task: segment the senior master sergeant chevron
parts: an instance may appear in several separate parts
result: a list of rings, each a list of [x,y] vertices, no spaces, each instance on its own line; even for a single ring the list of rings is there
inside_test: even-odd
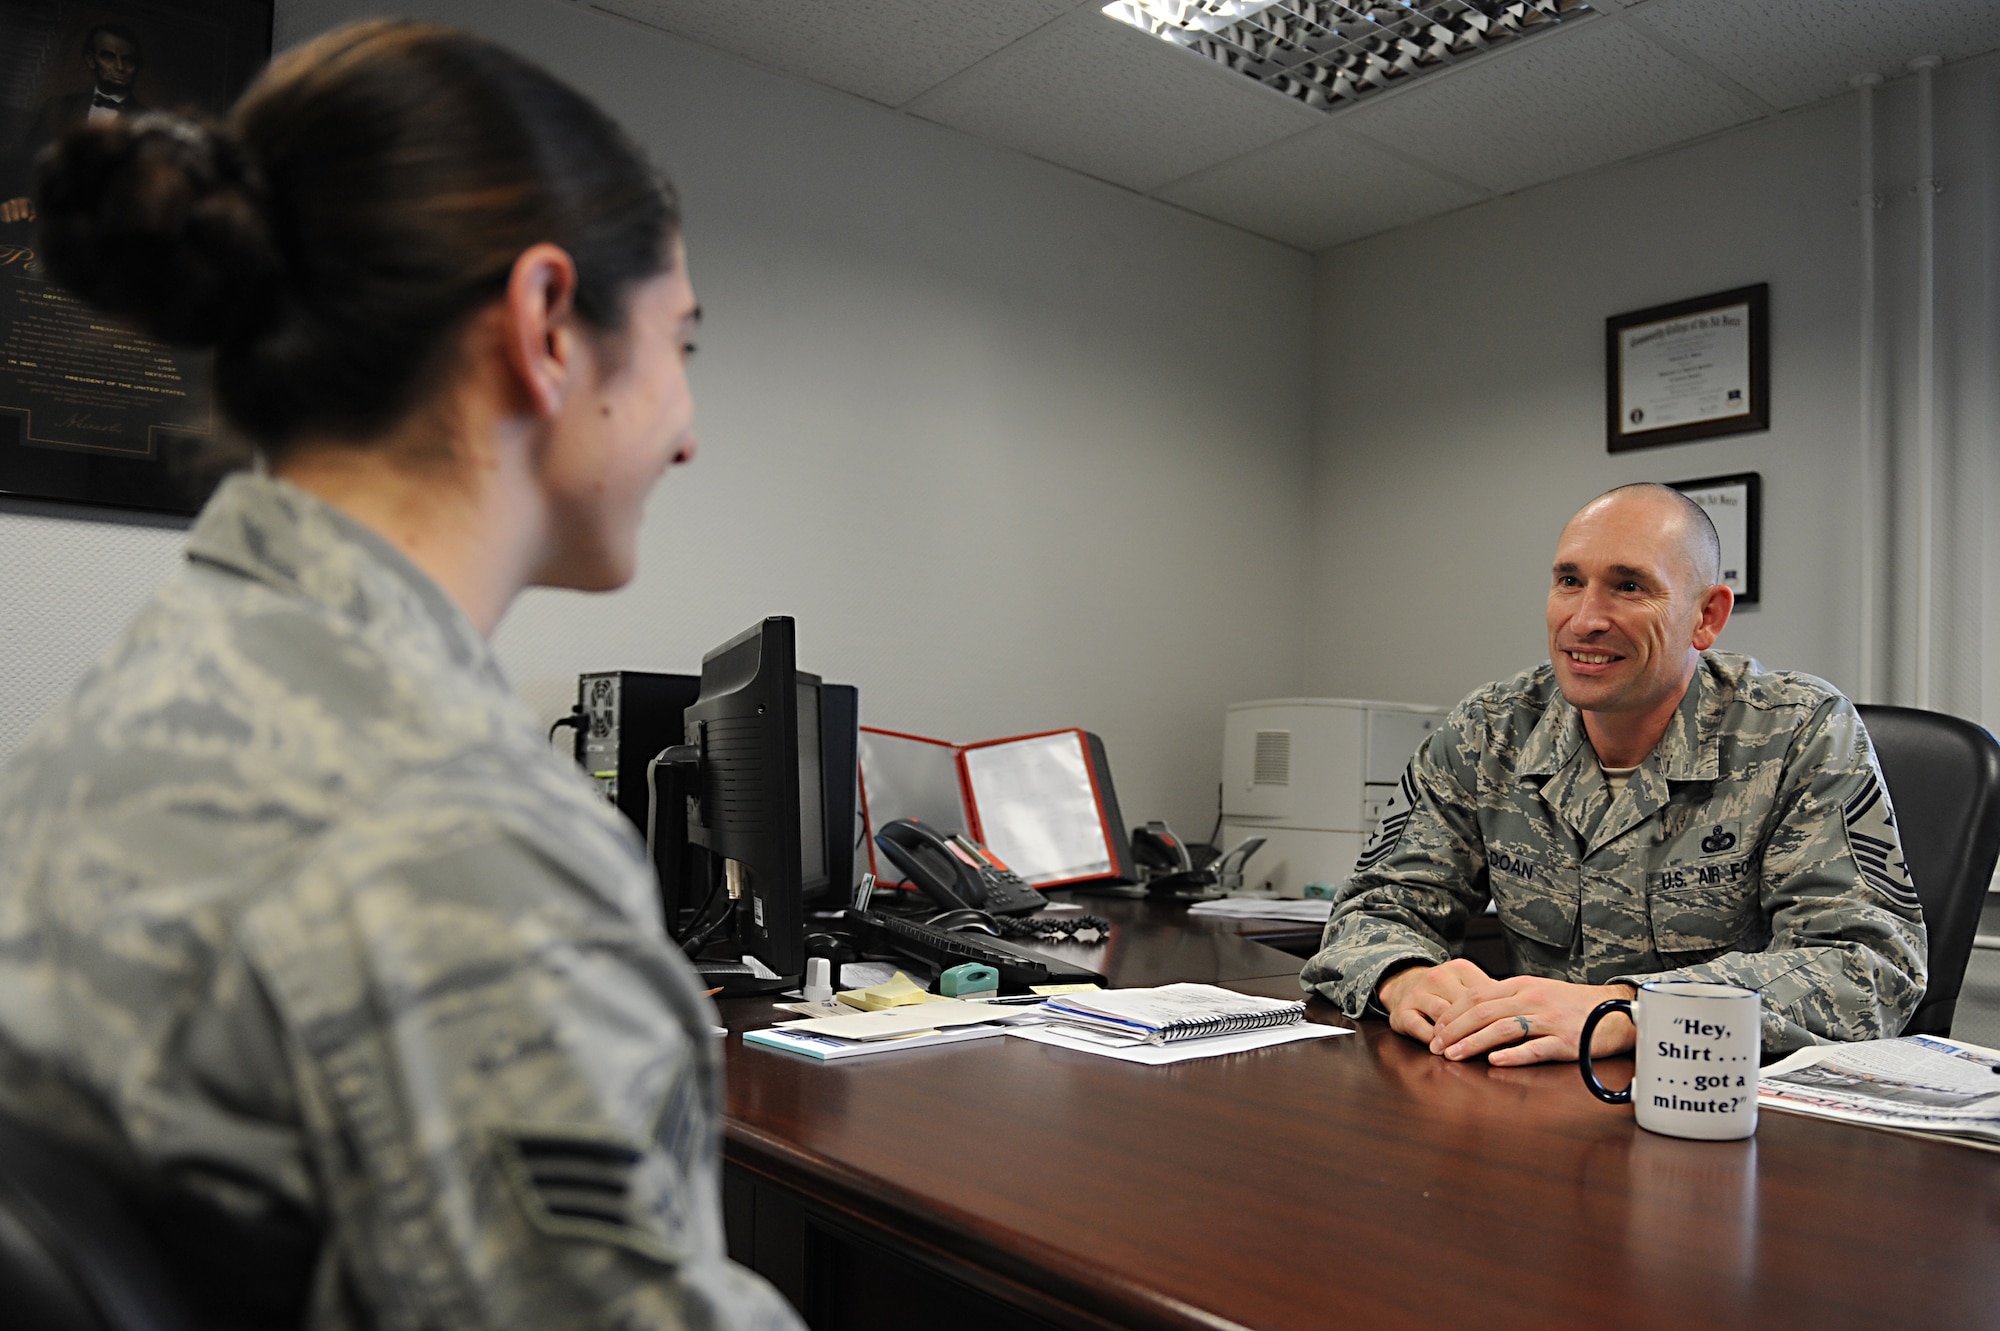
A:
[[[1856,709],[1824,681],[1709,650],[1729,617],[1734,596],[1717,582],[1720,545],[1705,512],[1675,490],[1647,483],[1617,488],[1584,507],[1561,533],[1547,607],[1550,662],[1469,696],[1420,750],[1338,900],[1321,945],[1300,977],[1353,1015],[1386,1010],[1393,1028],[1455,1061],[1486,1054],[1496,1066],[1575,1058],[1583,1018],[1597,1003],[1656,977],[1732,982],[1762,991],[1765,1052],[1896,1034],[1925,992],[1927,943],[1887,793]],[[1496,981],[1446,946],[1491,899],[1517,976]],[[1599,1025],[1595,1054],[1632,1046],[1632,1024],[1617,1015]]]

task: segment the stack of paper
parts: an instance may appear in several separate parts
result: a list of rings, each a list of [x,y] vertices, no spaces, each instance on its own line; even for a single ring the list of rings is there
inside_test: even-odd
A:
[[[1247,898],[1226,898],[1199,902],[1189,906],[1188,914],[1236,918],[1253,918],[1285,920],[1323,924],[1330,916],[1333,905],[1332,900],[1316,898],[1302,900]]]
[[[1148,989],[1131,989],[1057,997],[1041,1008],[1047,1024],[1012,1027],[1008,1033],[1040,1043],[1147,1064],[1162,1064],[1249,1050],[1292,1041],[1320,1038],[1345,1032],[1344,1028],[1316,1025],[1304,1021],[1304,1003],[1242,994],[1207,984],[1177,984]]]
[[[920,1005],[787,1022],[743,1034],[745,1043],[826,1060],[913,1049],[1009,1034],[1044,1044],[1144,1064],[1166,1064],[1348,1033],[1347,1029],[1304,1021],[1304,1003],[1241,994],[1210,985],[1180,984],[1151,989],[1071,992],[1031,1008],[1005,1007],[992,1003],[939,998]]]
[[[1305,1021],[1304,999],[1284,1000],[1241,994],[1211,984],[1179,983],[1151,988],[1139,988],[1055,997],[1046,1005],[1045,1014],[1052,1021],[1069,1023],[1122,1042],[1159,1044],[1284,1026]]]
[[[1000,1022],[1016,1014],[987,1005],[950,999],[936,999],[928,1003],[839,1016],[783,1022],[772,1028],[744,1033],[744,1042],[806,1055],[819,1059],[830,1059],[951,1043],[1003,1034]]]
[[[1323,1038],[1352,1032],[1347,1028],[1301,1022],[1293,1026],[1189,1040],[1171,1044],[1137,1044],[1107,1045],[1086,1035],[1075,1027],[1054,1024],[1011,1026],[1004,1028],[1004,1034],[1046,1045],[1146,1065],[1163,1065],[1255,1050],[1287,1043]]]

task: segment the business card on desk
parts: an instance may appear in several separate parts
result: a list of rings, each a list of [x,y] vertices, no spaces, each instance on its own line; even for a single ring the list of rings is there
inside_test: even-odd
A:
[[[799,1054],[822,1061],[919,1049],[1002,1036],[1007,1030],[1000,1025],[980,1024],[912,1033],[895,1038],[852,1040],[779,1027],[746,1032],[742,1038],[746,1046]]]
[[[830,998],[821,1002],[799,1001],[773,1003],[773,1009],[809,1017],[822,1017],[846,1015],[851,1013],[855,1010],[841,1003],[836,999]]]

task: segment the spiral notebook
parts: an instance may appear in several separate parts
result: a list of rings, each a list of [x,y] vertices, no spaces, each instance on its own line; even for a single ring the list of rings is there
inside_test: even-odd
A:
[[[1160,1044],[1261,1030],[1304,1022],[1306,1003],[1242,994],[1205,983],[1178,983],[1155,987],[1079,993],[1054,997],[1040,1010],[1050,1020],[1088,1030],[1121,1043]]]

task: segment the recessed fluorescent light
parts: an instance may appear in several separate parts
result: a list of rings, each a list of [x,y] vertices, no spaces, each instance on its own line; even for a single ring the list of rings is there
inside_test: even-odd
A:
[[[1446,66],[1466,56],[1543,31],[1590,10],[1586,0],[1395,0],[1385,3],[1342,0],[1117,0],[1103,7],[1104,14],[1217,62],[1306,105],[1329,111],[1379,90]]]

